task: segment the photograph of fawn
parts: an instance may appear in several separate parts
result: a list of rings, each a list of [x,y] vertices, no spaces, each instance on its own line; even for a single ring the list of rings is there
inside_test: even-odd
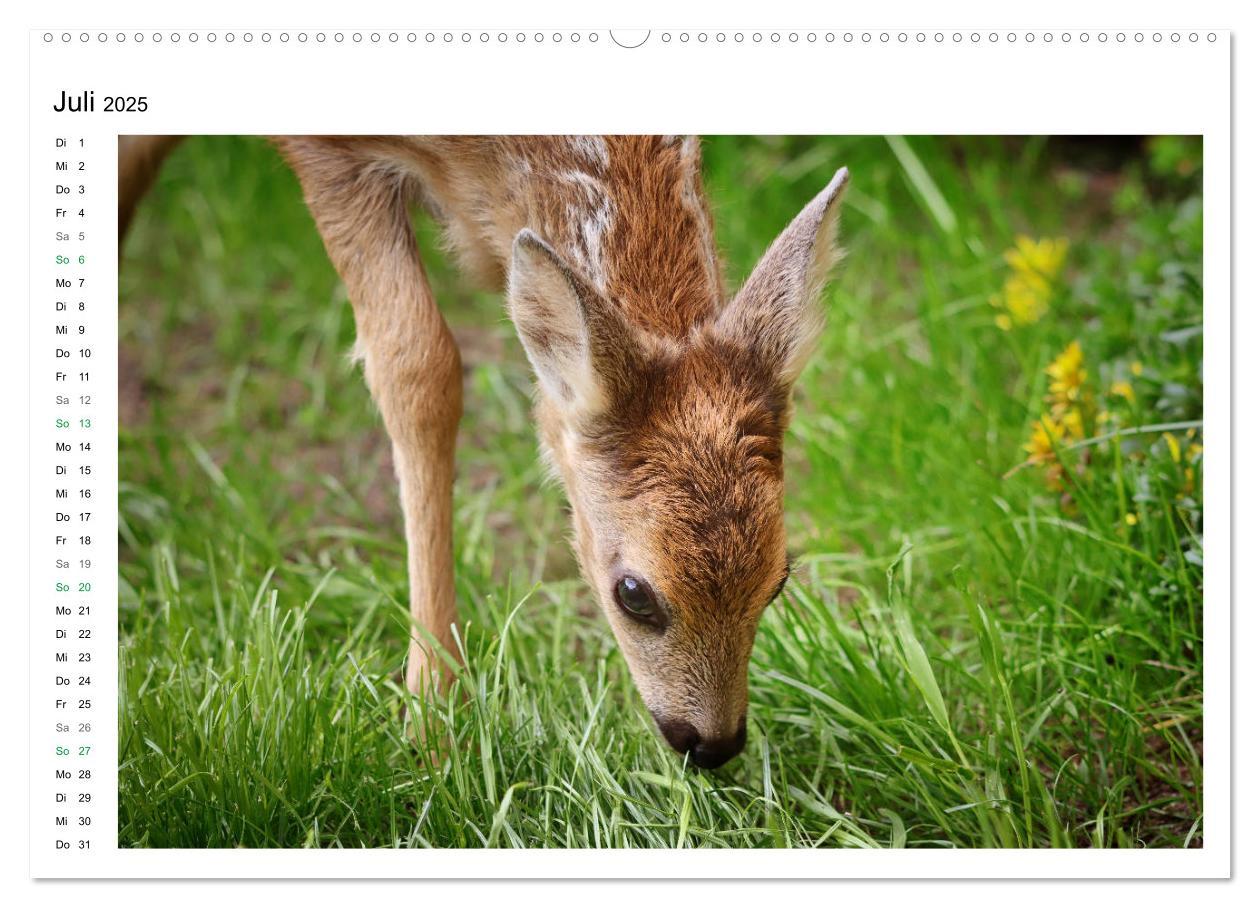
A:
[[[1202,247],[1202,142],[1198,136],[124,136],[119,138],[119,838],[124,847],[720,847],[1198,847],[1202,845]]]

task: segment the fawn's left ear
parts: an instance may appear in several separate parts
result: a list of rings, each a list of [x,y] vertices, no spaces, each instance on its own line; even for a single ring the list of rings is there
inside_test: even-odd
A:
[[[818,297],[831,269],[841,257],[837,242],[840,200],[849,180],[848,168],[839,169],[827,186],[805,207],[771,245],[742,288],[718,317],[715,330],[722,338],[750,351],[788,387],[800,376],[824,323]]]
[[[632,380],[641,352],[635,337],[615,306],[562,259],[557,252],[532,230],[522,229],[515,238],[509,272],[507,299],[509,313],[537,376],[542,392],[556,403],[583,417],[603,411],[622,384]]]

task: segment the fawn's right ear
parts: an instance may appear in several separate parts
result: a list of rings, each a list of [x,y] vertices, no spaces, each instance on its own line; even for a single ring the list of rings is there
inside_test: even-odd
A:
[[[535,372],[542,392],[557,404],[574,410],[580,415],[590,415],[603,411],[616,387],[630,380],[639,358],[639,343],[616,307],[562,260],[555,250],[530,229],[522,229],[514,239],[507,291],[508,311]]]
[[[761,259],[747,281],[717,319],[717,332],[725,339],[753,353],[788,388],[799,377],[823,324],[818,297],[832,267],[840,257],[837,241],[839,204],[849,179],[847,168],[839,169],[828,184],[781,233]]]

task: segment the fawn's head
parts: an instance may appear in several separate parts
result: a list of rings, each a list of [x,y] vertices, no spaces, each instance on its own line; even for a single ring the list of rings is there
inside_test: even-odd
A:
[[[646,704],[669,743],[702,768],[722,765],[744,745],[748,663],[760,615],[782,588],[789,575],[783,516],[783,438],[791,412],[791,393],[822,324],[817,297],[836,256],[838,204],[848,177],[842,169],[775,240],[738,294],[679,337],[647,330],[537,234],[525,229],[516,237],[509,275],[508,308],[539,381],[538,419],[543,444],[568,492],[580,565],[607,616]]]

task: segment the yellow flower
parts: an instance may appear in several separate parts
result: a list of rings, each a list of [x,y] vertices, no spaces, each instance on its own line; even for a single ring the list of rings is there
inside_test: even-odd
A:
[[[1065,432],[1064,425],[1044,415],[1041,419],[1032,424],[1033,430],[1029,440],[1022,448],[1029,454],[1029,460],[1036,463],[1044,463],[1055,459],[1055,448],[1063,443]]]
[[[1128,526],[1135,526],[1138,522],[1139,519],[1137,515],[1131,512],[1125,514],[1125,521]]]
[[[1134,361],[1130,363],[1130,371],[1135,377],[1143,375],[1144,367],[1140,361]]]
[[[1083,365],[1083,353],[1078,342],[1073,340],[1045,370],[1051,379],[1050,390],[1052,402],[1065,407],[1078,399],[1088,374]]]
[[[1045,369],[1051,380],[1050,391],[1045,397],[1046,410],[1032,426],[1032,432],[1022,448],[1027,454],[1026,464],[1041,464],[1044,468],[1043,478],[1050,490],[1063,491],[1068,468],[1058,457],[1057,450],[1071,447],[1087,438],[1101,419],[1111,419],[1112,415],[1105,412],[1103,417],[1098,416],[1092,394],[1086,382],[1088,373],[1084,366],[1084,354],[1078,341],[1072,341]],[[1065,496],[1062,508],[1071,508],[1070,496]],[[1083,470],[1088,459],[1082,459],[1077,466],[1078,473]]]
[[[1109,389],[1109,393],[1114,396],[1122,397],[1131,403],[1135,401],[1135,394],[1132,384],[1127,381],[1122,380],[1113,382]]]
[[[1079,410],[1075,409],[1069,409],[1062,414],[1062,424],[1065,437],[1070,440],[1081,440],[1085,437],[1083,419]]]
[[[1064,238],[1043,238],[1036,240],[1022,235],[1016,238],[1015,247],[1004,254],[1004,258],[1015,273],[1029,279],[1030,283],[1038,283],[1046,286],[1057,277],[1063,266],[1068,249],[1068,241]]]
[[[996,324],[1004,330],[1009,330],[1015,325],[1031,324],[1039,320],[1047,311],[1055,280],[1062,268],[1068,248],[1067,240],[1062,238],[1034,240],[1026,236],[1018,236],[1014,248],[1006,251],[1003,256],[1010,269],[1001,293],[990,299],[991,304],[1001,311],[995,318]]]
[[[1181,450],[1180,445],[1176,438],[1170,433],[1164,432],[1162,436],[1168,447],[1173,460],[1179,464],[1181,461]]]
[[[1009,330],[1013,324],[1026,325],[1037,321],[1047,312],[1050,289],[1044,282],[1031,283],[1022,276],[1017,275],[1006,278],[1002,293],[991,300],[991,304],[1003,311],[995,319],[996,323],[1005,330]]]

